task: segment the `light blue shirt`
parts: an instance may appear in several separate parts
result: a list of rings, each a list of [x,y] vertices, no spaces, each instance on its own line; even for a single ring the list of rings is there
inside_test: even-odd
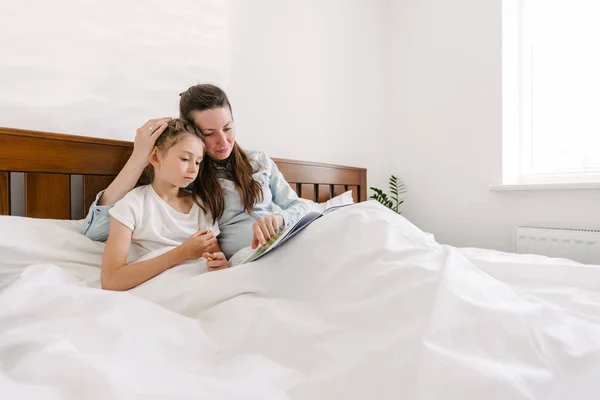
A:
[[[284,227],[294,223],[308,212],[312,210],[313,202],[299,198],[296,193],[286,181],[274,162],[263,152],[250,151],[248,155],[254,168],[253,178],[262,185],[263,193],[263,200],[256,204],[251,214],[246,212],[233,182],[225,177],[220,177],[219,181],[224,191],[225,197],[225,209],[223,215],[218,221],[220,233],[218,240],[221,248],[226,257],[230,258],[234,253],[243,248],[251,245],[253,235],[252,226],[255,221],[263,217],[274,214],[281,214],[284,220]],[[103,194],[103,190],[97,196],[90,208],[84,224],[83,234],[94,240],[105,241],[108,237],[110,221],[109,211],[112,205],[100,206],[96,204]]]

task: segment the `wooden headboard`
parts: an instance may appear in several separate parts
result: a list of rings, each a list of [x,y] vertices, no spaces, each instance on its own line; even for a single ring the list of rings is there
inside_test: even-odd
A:
[[[107,187],[123,166],[131,154],[133,146],[131,142],[52,133],[5,128],[0,127],[0,215],[11,215],[11,173],[18,172],[24,173],[24,215],[30,217],[64,219],[71,219],[71,175],[82,175],[82,196],[84,215],[99,191]],[[355,202],[366,201],[366,169],[360,168],[274,158],[273,159],[284,176],[300,197],[322,202],[347,190],[352,190]]]

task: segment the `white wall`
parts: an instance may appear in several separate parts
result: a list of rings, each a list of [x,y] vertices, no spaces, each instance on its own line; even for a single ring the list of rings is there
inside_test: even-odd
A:
[[[271,154],[280,157],[354,165],[368,167],[369,183],[380,182],[385,166],[381,156],[385,153],[385,127],[384,2],[380,0],[314,0],[292,1],[270,0],[232,0],[231,5],[231,44],[232,54],[230,95],[238,128],[238,141],[247,147],[259,147]]]
[[[278,0],[190,0],[158,1],[108,0],[104,2],[52,1],[34,0],[0,6],[0,34],[3,38],[3,52],[0,63],[0,126],[131,140],[137,127],[150,118],[165,115],[177,115],[178,93],[194,83],[210,82],[223,86],[230,95],[238,128],[238,140],[246,148],[263,149],[273,156],[369,167],[370,183],[376,183],[383,149],[385,92],[384,83],[383,0],[282,1]]]
[[[177,95],[192,82],[201,78],[226,84],[228,75],[228,14],[226,2],[219,0],[181,0],[163,1],[107,0],[100,2],[69,0],[29,0],[25,2],[3,2],[0,6],[0,35],[2,39],[2,53],[0,57],[0,126],[131,140],[136,128],[151,117],[177,114]]]
[[[600,191],[490,192],[488,185],[502,183],[501,80],[501,0],[389,0],[387,16],[389,52],[389,87],[387,112],[390,122],[389,148],[395,147],[393,170],[403,177],[409,187],[409,198],[405,208],[405,216],[423,229],[434,233],[439,241],[458,246],[471,246],[512,250],[512,227],[523,225],[600,229]]]

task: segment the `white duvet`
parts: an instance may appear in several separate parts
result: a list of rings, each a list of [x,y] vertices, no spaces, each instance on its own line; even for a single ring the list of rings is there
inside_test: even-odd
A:
[[[191,267],[176,268],[125,294],[98,290],[101,244],[92,242],[77,233],[77,224],[4,217],[0,219],[0,352],[0,399],[287,399],[600,399],[600,268],[562,260],[442,246],[401,217],[370,201],[341,209],[318,220],[283,247],[256,262],[213,273],[200,274]],[[40,231],[54,238],[40,243]]]

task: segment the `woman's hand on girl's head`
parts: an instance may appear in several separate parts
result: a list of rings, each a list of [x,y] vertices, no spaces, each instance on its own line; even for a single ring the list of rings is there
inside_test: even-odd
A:
[[[277,214],[264,217],[256,221],[253,225],[253,229],[254,235],[252,243],[252,247],[253,249],[257,248],[259,244],[262,245],[266,244],[267,241],[278,233],[280,228],[284,226],[284,221],[283,216]]]
[[[207,260],[208,271],[215,271],[227,268],[229,264],[225,256],[222,252],[210,253],[206,252],[201,255]]]
[[[203,257],[203,254],[212,251],[218,243],[212,231],[208,231],[200,231],[194,234],[187,239],[179,246],[183,254],[183,256],[186,261],[196,259]]]
[[[134,147],[132,157],[138,160],[142,163],[148,164],[148,159],[154,147],[157,138],[163,133],[166,128],[168,123],[171,119],[171,117],[164,117],[162,118],[152,119],[148,121],[141,127],[137,129],[136,135],[134,141]]]
[[[154,147],[156,141],[166,128],[170,117],[161,118],[150,120],[137,130],[136,136],[134,140],[134,149],[129,159],[123,168],[112,182],[106,189],[96,204],[100,206],[112,205],[121,199],[131,190],[135,187],[143,172],[149,163],[149,157]]]

